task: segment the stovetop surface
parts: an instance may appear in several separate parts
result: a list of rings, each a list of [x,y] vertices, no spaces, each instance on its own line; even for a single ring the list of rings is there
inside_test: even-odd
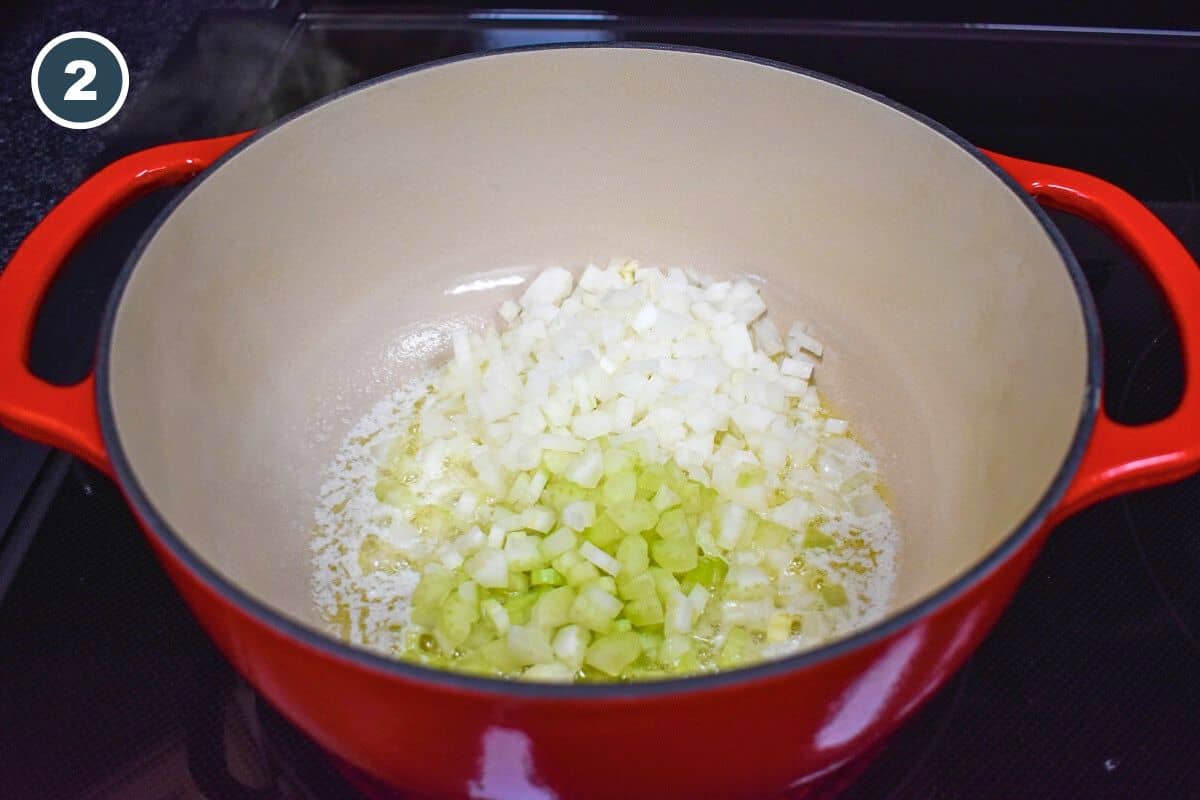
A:
[[[872,88],[939,120],[983,147],[1092,171],[1144,198],[1194,253],[1200,256],[1200,122],[1200,37],[1166,32],[1137,34],[1043,27],[684,18],[661,20],[618,14],[416,13],[330,8],[311,12],[215,13],[204,16],[167,64],[121,116],[103,161],[146,145],[255,127],[344,86],[405,66],[470,51],[558,41],[657,41],[740,51],[793,63]],[[344,797],[352,793],[318,751],[239,682],[168,585],[112,483],[63,455],[0,467],[4,474],[37,473],[13,520],[0,522],[0,793],[14,797]],[[1200,480],[1192,479],[1091,507],[1055,530],[1012,606],[976,655],[885,747],[848,792],[849,798],[1112,797],[1200,797]],[[1086,273],[1101,313],[1106,351],[1105,396],[1109,412],[1122,421],[1145,422],[1169,413],[1182,388],[1178,341],[1159,297],[1120,248],[1084,222],[1054,215]],[[44,374],[67,380],[85,372],[103,300],[126,254],[172,194],[166,191],[140,202],[90,240],[69,263],[39,324],[33,364]]]

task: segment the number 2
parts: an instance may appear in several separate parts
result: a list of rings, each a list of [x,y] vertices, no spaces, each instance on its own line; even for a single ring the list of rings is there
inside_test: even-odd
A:
[[[97,90],[86,89],[95,78],[97,70],[94,64],[88,60],[76,59],[67,64],[64,73],[70,75],[78,75],[82,72],[82,76],[71,85],[64,94],[64,100],[73,101],[78,100],[93,101],[97,99]]]

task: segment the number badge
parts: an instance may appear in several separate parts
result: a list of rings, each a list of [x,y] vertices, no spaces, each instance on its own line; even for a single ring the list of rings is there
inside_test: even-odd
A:
[[[125,59],[116,46],[103,36],[84,30],[60,34],[46,44],[35,59],[31,74],[31,86],[35,102],[47,117],[60,126],[76,130],[85,130],[104,124],[118,113],[125,102],[129,86],[129,73]]]

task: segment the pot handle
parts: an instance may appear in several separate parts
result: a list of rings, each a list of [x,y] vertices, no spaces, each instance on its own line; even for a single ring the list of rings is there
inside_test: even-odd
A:
[[[103,441],[96,404],[94,373],[70,386],[54,385],[32,374],[27,361],[37,314],[52,281],[72,251],[96,227],[136,200],[154,190],[188,181],[250,133],[240,133],[229,136],[164,145],[137,152],[113,162],[70,193],[29,233],[0,274],[0,423],[21,436],[70,452],[110,475],[112,470]]]
[[[1180,336],[1185,380],[1183,395],[1177,409],[1164,419],[1144,425],[1130,426],[1114,422],[1101,408],[1095,428],[1073,482],[1055,512],[1064,517],[1088,505],[1120,493],[1178,480],[1195,473],[1200,466],[1200,270],[1188,251],[1151,211],[1122,189],[1093,176],[1065,168],[1028,161],[984,151],[1042,205],[1073,213],[1107,230],[1146,267],[1167,302]]]

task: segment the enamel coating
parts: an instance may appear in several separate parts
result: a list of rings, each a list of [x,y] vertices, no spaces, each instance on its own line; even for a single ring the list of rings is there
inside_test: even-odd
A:
[[[1097,405],[1084,409],[1077,445],[1047,496],[1058,503],[1033,516],[996,551],[956,582],[887,621],[835,644],[779,662],[711,677],[612,687],[542,687],[446,677],[372,657],[288,621],[214,575],[182,547],[138,490],[110,426],[102,426],[106,385],[91,378],[71,387],[53,387],[30,374],[25,361],[37,309],[58,268],[87,232],[146,191],[187,180],[246,137],[242,135],[170,145],[127,156],[99,173],[60,203],[30,235],[0,277],[0,421],[19,434],[67,450],[116,477],[170,578],[223,652],[271,702],[333,753],[412,796],[570,798],[765,797],[803,791],[862,754],[895,729],[963,663],[1003,612],[1054,522],[1103,497],[1181,478],[1197,470],[1200,455],[1200,277],[1190,256],[1155,217],[1128,194],[1096,178],[1056,167],[988,154],[1019,185],[1044,204],[1079,214],[1108,229],[1144,263],[1167,297],[1182,335],[1187,385],[1180,409],[1162,422],[1131,429],[1105,418]],[[1092,330],[1092,359],[1098,359],[1098,335]]]

